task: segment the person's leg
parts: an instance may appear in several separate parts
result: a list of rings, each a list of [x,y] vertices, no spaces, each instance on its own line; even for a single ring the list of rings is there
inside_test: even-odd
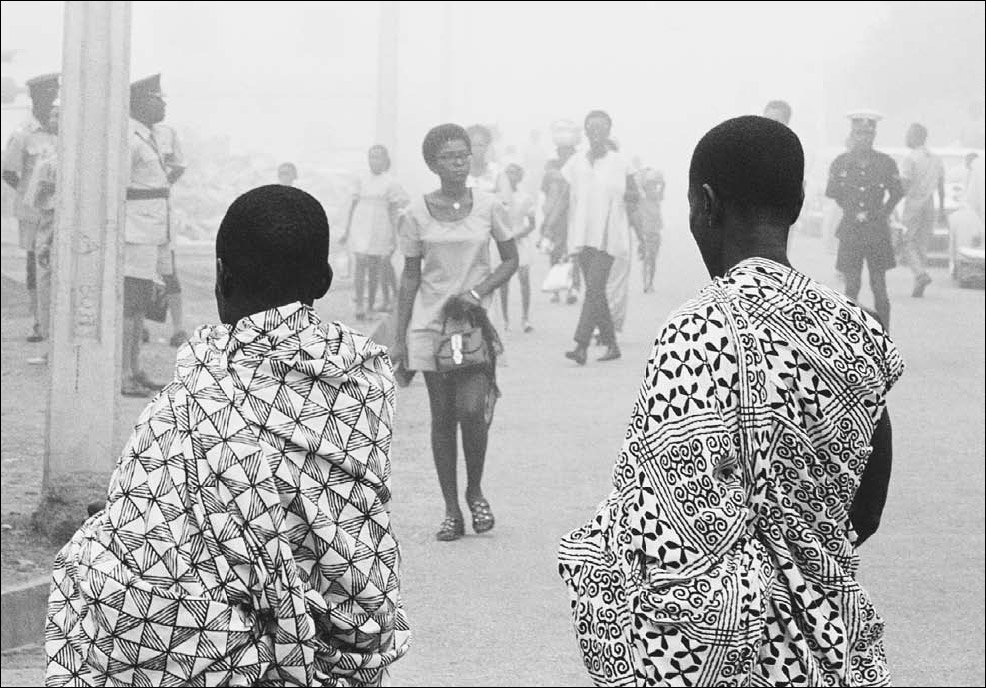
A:
[[[630,275],[633,261],[628,258],[613,259],[607,282],[606,297],[614,332],[622,332],[625,322],[628,305]],[[615,338],[608,343],[602,335],[602,328],[600,328],[600,336],[603,343],[608,345],[615,342]]]
[[[583,301],[579,319],[573,338],[576,342],[579,348],[584,349],[588,347],[592,333],[595,328],[597,304],[600,290],[599,285],[592,281],[590,273],[593,267],[594,257],[598,250],[590,248],[585,248],[577,255],[577,267],[583,274],[585,286]],[[603,283],[602,290],[606,289]]]
[[[482,479],[484,471],[490,423],[492,419],[492,378],[489,372],[481,366],[455,374],[455,412],[458,423],[461,428],[467,475],[466,500],[472,514],[473,525],[475,532],[484,532],[493,527],[494,520],[492,512],[482,490]]]
[[[364,307],[364,293],[366,284],[367,262],[367,257],[362,254],[355,254],[354,286],[355,298],[355,316],[357,320],[363,320],[366,314]]]
[[[184,328],[183,307],[183,299],[181,285],[178,278],[177,267],[173,250],[171,253],[172,273],[163,276],[169,311],[171,315],[172,325],[172,336],[170,342],[171,346],[177,347],[182,345],[188,337]]]
[[[520,267],[517,274],[520,287],[521,295],[523,330],[528,333],[531,330],[530,323],[531,288],[530,279],[530,267],[526,265]]]
[[[38,317],[38,324],[37,333],[42,340],[48,341],[50,337],[51,303],[51,251],[53,223],[53,216],[46,215],[39,224],[35,257],[36,272],[35,276],[36,286]],[[28,363],[36,365],[42,365],[47,364],[49,355],[47,350],[40,355],[29,358]]]
[[[858,303],[862,279],[862,265],[857,268],[843,272],[845,279],[845,295]]]
[[[854,244],[847,239],[840,239],[836,264],[836,269],[843,277],[845,284],[845,292],[846,296],[858,303],[862,280],[862,272],[864,261],[863,248]]]
[[[650,293],[653,288],[653,284],[655,265],[655,257],[652,251],[648,248],[645,254],[643,264],[643,289],[645,293]]]
[[[608,346],[616,346],[616,341],[614,324],[607,293],[609,279],[614,263],[613,256],[601,251],[596,251],[590,269],[591,278],[587,278],[587,284],[592,280],[597,286],[598,292],[596,310],[596,318],[595,325],[598,329],[601,342]],[[625,286],[625,282],[621,280],[620,285],[621,289]]]
[[[384,303],[382,310],[390,310],[392,303],[396,303],[397,295],[397,279],[392,256],[388,256],[382,259],[382,265],[381,290]]]
[[[27,340],[30,342],[40,342],[42,338],[38,308],[37,275],[37,258],[35,250],[28,250],[26,256],[26,275],[25,284],[29,299],[29,308],[32,319],[32,331]]]
[[[905,241],[905,261],[914,275],[913,297],[922,297],[925,290],[932,280],[926,269],[926,248],[934,227],[935,214],[933,202],[929,204],[912,219],[912,226]]]
[[[886,282],[886,272],[882,269],[875,269],[868,264],[869,282],[873,294],[874,304],[874,309],[880,317],[885,330],[890,331],[890,313],[891,307]]]
[[[434,461],[445,505],[446,517],[454,519],[460,524],[464,521],[457,494],[457,421],[454,388],[447,375],[434,372],[423,372],[428,393],[431,413],[431,439]]]
[[[138,321],[140,290],[141,281],[130,277],[125,277],[123,293],[123,315],[121,373],[121,393],[125,396],[134,396],[143,397],[148,396],[148,390],[136,381],[135,377],[139,370],[136,365],[137,359],[137,350],[140,344],[142,321]]]
[[[375,307],[378,286],[380,282],[381,272],[381,265],[382,257],[370,255],[367,259],[368,287],[368,294],[367,311],[373,311]]]

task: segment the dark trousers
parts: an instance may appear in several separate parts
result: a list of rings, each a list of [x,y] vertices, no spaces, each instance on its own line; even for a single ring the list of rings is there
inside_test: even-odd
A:
[[[585,292],[579,321],[573,338],[580,346],[588,346],[594,330],[598,329],[601,342],[605,345],[612,345],[616,343],[613,323],[606,293],[606,288],[609,274],[614,261],[612,256],[600,250],[586,247],[578,254],[578,263],[584,278]]]
[[[890,302],[887,290],[886,279],[886,271],[879,269],[874,269],[872,265],[868,265],[869,282],[873,294],[874,308],[885,329],[889,332],[890,318]],[[851,269],[844,273],[845,278],[846,294],[849,298],[858,303],[862,280],[862,260],[857,265],[853,265]]]

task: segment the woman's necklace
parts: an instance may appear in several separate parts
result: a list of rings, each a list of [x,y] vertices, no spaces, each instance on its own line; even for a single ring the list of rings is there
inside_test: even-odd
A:
[[[453,209],[456,210],[460,210],[462,204],[458,201],[454,201],[452,205]]]

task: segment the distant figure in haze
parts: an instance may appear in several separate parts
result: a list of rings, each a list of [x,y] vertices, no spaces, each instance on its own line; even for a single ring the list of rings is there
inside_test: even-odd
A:
[[[792,109],[789,103],[783,100],[771,100],[766,105],[764,109],[763,116],[789,126],[792,115]]]
[[[46,685],[218,685],[379,686],[388,667],[407,652],[410,634],[401,596],[402,556],[391,523],[391,447],[395,392],[393,371],[386,349],[338,322],[323,322],[312,305],[331,287],[328,222],[323,207],[308,193],[281,184],[249,190],[230,205],[216,236],[216,303],[221,324],[203,326],[179,349],[173,380],[142,411],[111,477],[107,499],[59,552],[54,563],[45,624]]]
[[[934,195],[937,190],[939,196],[938,221],[945,225],[948,221],[945,208],[945,172],[942,160],[927,149],[926,144],[928,131],[921,123],[913,123],[908,130],[905,142],[910,151],[902,163],[901,178],[905,194],[902,206],[901,220],[905,228],[903,257],[914,278],[912,297],[922,297],[926,288],[932,281],[926,269],[926,249],[936,222]]]
[[[574,334],[575,348],[565,353],[566,357],[581,366],[587,362],[587,350],[594,332],[598,328],[600,341],[607,349],[598,361],[612,361],[621,357],[607,294],[607,284],[616,256],[629,261],[631,224],[628,215],[633,214],[639,195],[630,167],[611,140],[612,118],[604,111],[592,111],[585,118],[584,126],[590,149],[570,158],[561,171],[569,185],[569,219],[568,244],[582,271],[585,291],[580,317]]]
[[[31,117],[12,133],[4,148],[2,164],[2,180],[15,191],[14,212],[17,219],[19,247],[26,252],[26,266],[25,285],[28,293],[30,314],[33,319],[32,333],[27,337],[27,342],[38,343],[46,337],[47,323],[43,323],[39,310],[37,285],[36,236],[40,219],[38,212],[25,197],[26,188],[31,178],[34,166],[39,158],[45,156],[55,145],[56,137],[50,128],[52,110],[59,93],[59,74],[53,73],[35,77],[26,81],[32,104]]]
[[[656,262],[661,243],[661,233],[663,226],[662,204],[664,197],[665,181],[662,173],[652,168],[646,168],[641,175],[641,182],[643,193],[637,208],[638,217],[637,222],[642,238],[639,248],[639,253],[643,269],[643,293],[652,293],[654,289],[654,281],[656,270]]]
[[[542,239],[548,242],[550,266],[572,261],[568,249],[568,234],[570,194],[570,187],[561,170],[575,152],[580,139],[581,132],[577,124],[569,120],[558,120],[552,124],[552,136],[556,149],[556,158],[548,161],[545,165],[541,188],[544,195],[543,218],[540,232]],[[577,301],[576,294],[581,285],[580,271],[577,265],[573,265],[571,286],[566,295],[566,303],[570,305]],[[556,303],[560,301],[559,291],[552,294],[551,302]]]
[[[37,223],[35,237],[36,280],[39,333],[42,340],[48,340],[50,336],[51,300],[53,246],[55,227],[55,215],[57,199],[58,154],[57,139],[59,131],[59,106],[57,98],[52,104],[45,130],[52,136],[38,152],[22,201],[31,205],[37,213]],[[42,355],[28,358],[27,363],[34,365],[46,365],[49,360],[48,346]]]
[[[285,186],[294,186],[299,176],[298,170],[294,163],[290,162],[285,162],[278,165],[277,172],[278,183]]]
[[[355,319],[362,322],[367,316],[367,312],[375,312],[377,288],[381,288],[382,304],[379,312],[390,312],[392,298],[396,300],[396,278],[391,258],[396,248],[396,233],[399,214],[409,202],[407,194],[390,171],[391,163],[388,148],[376,144],[368,150],[368,172],[359,176],[342,242],[346,243],[355,256]],[[364,303],[364,290],[368,298]]]
[[[517,247],[519,261],[518,265],[517,276],[521,292],[522,318],[522,332],[529,333],[533,331],[530,316],[531,296],[530,269],[534,249],[530,234],[533,232],[535,224],[534,214],[535,204],[534,198],[528,193],[523,183],[526,172],[518,163],[509,163],[504,171],[510,186],[510,196],[507,206],[512,231]],[[509,281],[500,290],[501,304],[504,321],[508,323]]]
[[[154,136],[154,127],[165,119],[166,105],[161,86],[161,74],[155,74],[134,82],[130,89],[130,161],[129,180],[126,192],[126,216],[124,236],[124,261],[122,359],[121,394],[130,397],[150,397],[164,385],[150,380],[142,367],[140,354],[145,318],[155,302],[155,283],[163,280],[162,257],[170,255],[171,246],[170,227],[170,199],[171,175]]]
[[[849,150],[839,155],[830,166],[826,195],[835,200],[843,212],[837,232],[839,241],[836,269],[845,276],[845,292],[852,300],[858,300],[861,285],[863,264],[867,265],[875,309],[884,325],[889,331],[891,308],[886,283],[886,271],[895,267],[896,263],[889,222],[890,215],[904,194],[897,166],[892,157],[873,149],[878,121],[883,117],[873,111],[854,111],[847,114],[851,122]]]
[[[461,431],[467,478],[465,497],[475,532],[482,533],[494,528],[495,518],[481,487],[490,429],[497,397],[496,370],[499,340],[486,318],[492,295],[517,270],[518,258],[506,207],[495,194],[467,185],[472,154],[470,134],[456,124],[442,124],[428,131],[422,145],[423,162],[440,178],[440,188],[414,200],[402,215],[399,230],[400,251],[406,258],[401,280],[396,337],[390,354],[397,368],[423,372],[430,402],[432,451],[445,506],[445,516],[435,536],[440,541],[458,540],[466,533],[457,491],[458,435]],[[435,362],[438,345],[449,320],[464,320],[466,315],[483,330],[491,361],[442,373]],[[501,261],[495,269],[491,268],[490,241],[495,242]]]
[[[187,339],[188,335],[184,328],[182,289],[179,280],[174,246],[175,230],[173,214],[169,213],[168,222],[169,243],[161,248],[159,259],[159,271],[163,279],[168,306],[172,321],[172,335],[170,339],[170,345],[177,348]],[[159,123],[153,127],[152,134],[166,169],[169,185],[173,186],[184,174],[187,164],[175,130],[167,124]]]
[[[470,168],[467,183],[468,188],[476,188],[488,193],[493,193],[499,196],[504,203],[509,196],[509,183],[503,173],[503,169],[492,159],[490,148],[493,141],[492,131],[483,124],[474,124],[466,129],[471,142],[471,149]]]
[[[883,641],[884,623],[858,580],[858,547],[877,530],[887,494],[893,444],[886,397],[903,372],[902,357],[882,326],[852,301],[792,268],[787,255],[787,235],[803,204],[804,155],[798,137],[786,126],[761,116],[731,118],[707,132],[694,148],[688,178],[689,226],[712,282],[671,314],[656,337],[614,470],[611,493],[588,522],[561,539],[558,569],[570,595],[572,619],[590,679],[600,686],[881,686],[890,683]]]

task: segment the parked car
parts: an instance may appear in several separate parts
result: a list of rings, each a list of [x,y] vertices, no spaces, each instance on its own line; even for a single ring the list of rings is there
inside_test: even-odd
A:
[[[984,160],[981,153],[970,167],[964,192],[962,196],[962,205],[949,215],[950,236],[949,255],[949,268],[952,278],[961,286],[986,285],[986,251],[984,251],[984,235],[986,228],[984,221],[984,210],[986,206],[984,175]]]

